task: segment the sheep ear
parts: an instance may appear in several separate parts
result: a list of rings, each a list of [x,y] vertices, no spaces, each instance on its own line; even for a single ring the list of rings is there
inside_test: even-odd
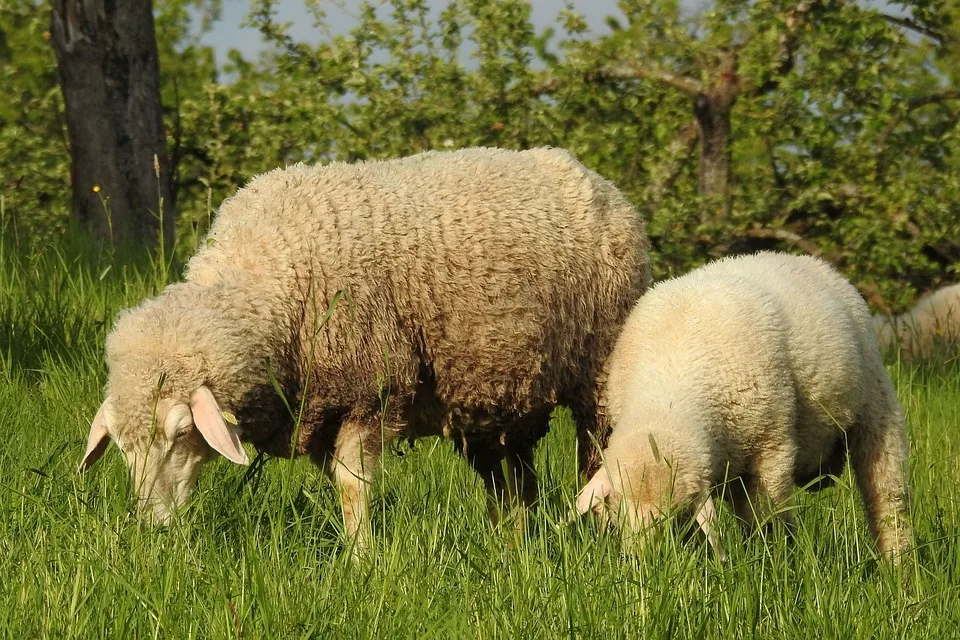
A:
[[[105,401],[99,408],[91,424],[90,431],[88,437],[86,451],[80,464],[80,471],[88,469],[102,456],[110,442],[110,439],[105,427],[104,414]]]
[[[190,407],[195,425],[207,443],[215,450],[232,462],[244,465],[250,464],[246,453],[241,444],[237,430],[234,426],[227,423],[224,419],[219,406],[210,390],[205,386],[200,386],[191,394]]]
[[[600,469],[580,492],[576,502],[576,513],[581,516],[592,510],[597,513],[601,511],[605,502],[611,491],[612,487],[608,474],[604,469]]]

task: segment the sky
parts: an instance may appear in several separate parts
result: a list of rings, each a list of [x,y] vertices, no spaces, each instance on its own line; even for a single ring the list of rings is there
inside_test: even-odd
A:
[[[223,0],[222,17],[210,32],[203,36],[202,41],[214,48],[219,65],[226,61],[226,52],[232,48],[238,49],[248,60],[253,58],[265,47],[256,29],[241,26],[250,8],[250,0]],[[279,0],[277,4],[279,22],[291,22],[290,35],[297,41],[313,43],[320,42],[325,36],[313,27],[311,17],[302,0]],[[623,15],[617,6],[617,0],[571,0],[574,10],[584,15],[593,33],[602,34],[608,31],[603,18],[612,15],[624,20]],[[359,4],[359,0],[318,0],[327,14],[329,24],[333,33],[346,33],[357,21],[341,7],[350,7]],[[554,26],[556,18],[566,5],[565,0],[529,0],[532,7],[532,22],[537,33],[549,26]],[[865,4],[876,6],[891,14],[902,15],[900,7],[890,5],[890,0],[859,0]],[[682,0],[682,6],[691,13],[699,11],[710,4],[710,0]],[[429,5],[438,11],[447,6],[450,0],[427,0]]]
[[[249,10],[250,0],[223,0],[222,18],[202,40],[215,49],[218,62],[222,64],[226,59],[226,52],[232,48],[238,49],[247,58],[255,57],[264,46],[256,29],[240,27]],[[296,41],[319,42],[324,36],[313,28],[311,18],[302,0],[278,0],[278,21],[292,23],[290,34]],[[572,4],[577,12],[583,14],[594,32],[604,33],[607,29],[603,19],[609,15],[624,17],[617,7],[617,0],[573,0]],[[358,3],[350,0],[321,0],[321,6],[326,10],[332,32],[341,33],[349,30],[356,21],[342,9]],[[533,25],[538,32],[544,28],[555,24],[555,19],[566,4],[562,0],[531,0]],[[439,9],[447,6],[449,0],[428,0],[428,4]],[[701,0],[685,0],[685,4],[695,8],[701,4]]]

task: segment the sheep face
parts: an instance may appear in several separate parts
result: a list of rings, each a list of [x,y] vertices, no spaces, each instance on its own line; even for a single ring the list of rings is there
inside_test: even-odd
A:
[[[241,445],[236,429],[227,423],[211,392],[205,387],[199,387],[188,400],[168,397],[152,402],[129,403],[129,398],[108,398],[101,407],[92,424],[82,468],[89,467],[103,452],[111,439],[118,445],[127,463],[131,481],[137,493],[139,512],[157,524],[168,524],[176,510],[186,502],[195,485],[200,465],[211,459],[219,452],[232,461],[242,464],[249,462]],[[145,412],[143,406],[152,407]]]
[[[631,476],[618,472],[616,484],[611,480],[608,469],[604,468],[597,472],[579,494],[576,503],[576,511],[581,516],[591,511],[602,523],[609,524],[611,519],[622,521],[634,532],[641,532],[653,525],[661,514],[661,501],[641,496],[640,492],[634,491]],[[647,480],[646,469],[640,471],[639,477]],[[651,483],[648,481],[639,483],[646,490]]]
[[[625,525],[630,535],[623,540],[634,553],[642,550],[645,532],[672,511],[692,508],[698,525],[721,560],[725,558],[716,525],[716,509],[710,493],[702,488],[702,483],[677,475],[669,464],[651,463],[633,469],[617,467],[616,482],[612,481],[607,468],[601,468],[581,491],[576,500],[576,518],[591,511],[601,522],[608,524],[614,519]]]
[[[120,439],[116,439],[127,463],[131,481],[137,493],[139,510],[148,518],[159,524],[167,524],[175,511],[185,503],[195,485],[200,465],[212,457],[212,451],[196,429],[189,406],[184,403],[165,398],[157,403],[155,423],[150,431],[152,436],[148,439],[135,439],[129,444]]]

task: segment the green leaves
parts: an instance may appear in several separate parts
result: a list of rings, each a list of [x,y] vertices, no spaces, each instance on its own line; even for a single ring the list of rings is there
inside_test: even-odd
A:
[[[599,29],[570,7],[558,10],[554,25],[536,33],[526,1],[451,0],[442,6],[420,0],[362,2],[353,12],[356,22],[347,33],[333,33],[320,2],[307,3],[319,34],[315,43],[297,42],[275,18],[275,0],[257,0],[248,21],[271,46],[259,60],[247,60],[234,51],[221,69],[196,38],[196,15],[205,29],[218,14],[220,3],[206,0],[161,0],[156,7],[167,128],[177,165],[179,226],[182,231],[204,230],[216,205],[254,175],[293,162],[357,161],[474,145],[526,148],[541,145],[564,146],[620,187],[648,219],[658,278],[732,251],[771,248],[799,250],[797,245],[749,237],[754,228],[784,228],[826,254],[855,281],[879,281],[885,303],[901,307],[917,292],[950,277],[960,263],[960,173],[956,156],[960,99],[953,100],[960,9],[927,0],[902,3],[915,24],[903,23],[856,3],[815,0],[715,1],[693,15],[677,0],[621,0],[621,16]],[[52,53],[43,39],[47,18],[26,0],[14,0],[13,9],[0,16],[10,55],[0,59],[0,130],[0,189],[18,225],[63,227],[68,215],[68,162]],[[728,218],[703,218],[698,183],[698,149],[689,89],[736,81],[740,89],[729,115],[732,209]],[[717,58],[732,51],[737,59],[736,77],[724,77]]]

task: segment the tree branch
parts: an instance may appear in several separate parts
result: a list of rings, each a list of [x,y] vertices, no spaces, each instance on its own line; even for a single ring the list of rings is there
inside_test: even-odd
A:
[[[596,70],[584,73],[583,80],[589,83],[594,83],[612,80],[623,80],[646,79],[656,81],[664,85],[694,96],[702,90],[701,83],[692,78],[655,67],[641,65],[633,61],[619,61],[604,66]],[[532,92],[536,95],[552,94],[559,90],[562,84],[561,80],[553,76],[546,74],[537,82],[532,85]]]
[[[641,78],[655,81],[693,96],[701,92],[703,88],[699,81],[680,74],[676,74],[656,67],[643,66],[633,61],[628,61],[606,67],[605,72],[609,77],[618,79]]]
[[[824,257],[823,252],[812,242],[794,232],[782,228],[778,229],[761,227],[749,229],[744,233],[748,238],[765,239],[772,239],[790,244],[810,255],[817,257]]]
[[[948,42],[949,38],[943,33],[909,18],[900,16],[895,16],[887,14],[880,14],[884,19],[890,23],[918,33],[936,41],[942,45]]]
[[[786,181],[777,164],[777,159],[774,146],[768,138],[764,137],[762,143],[764,150],[767,155],[770,168],[776,187],[781,190],[784,190],[788,187]]]

